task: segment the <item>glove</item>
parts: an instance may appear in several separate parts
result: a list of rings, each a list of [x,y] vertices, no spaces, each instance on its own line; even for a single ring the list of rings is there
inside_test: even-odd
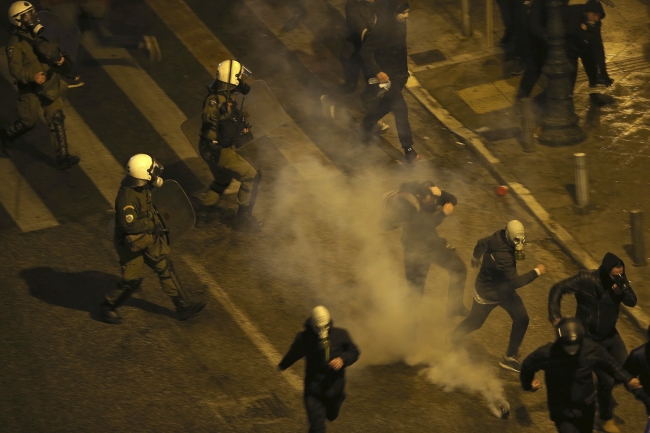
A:
[[[479,258],[472,257],[471,260],[471,265],[473,268],[477,268],[481,266],[481,259]]]

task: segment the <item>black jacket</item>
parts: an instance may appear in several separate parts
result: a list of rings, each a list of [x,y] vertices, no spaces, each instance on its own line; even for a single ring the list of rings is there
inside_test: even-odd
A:
[[[421,204],[415,195],[407,190],[408,186],[421,184],[415,182],[410,182],[403,185],[401,190],[387,193],[385,197],[387,210],[382,221],[384,229],[389,230],[403,228],[402,243],[405,248],[416,248],[425,251],[446,246],[446,240],[438,235],[436,229],[444,220],[446,216],[442,211],[442,207],[447,203],[457,206],[457,198],[452,194],[442,190],[440,197],[435,197],[435,202],[426,207]]]
[[[643,389],[633,391],[637,399],[641,400],[645,405],[647,414],[650,416],[650,396],[647,394],[650,393],[650,346],[646,343],[632,350],[624,364],[624,369],[634,377],[638,377]]]
[[[365,0],[348,0],[345,6],[345,10],[348,34],[346,41],[352,44],[353,49],[357,51],[361,49],[362,41],[362,33],[367,32],[374,27],[377,21],[376,6],[377,2],[370,3]],[[345,52],[346,46],[344,45],[343,51]]]
[[[588,49],[591,44],[603,44],[601,33],[602,21],[599,21],[592,25],[587,22],[585,14],[590,8],[585,4],[572,5],[567,7],[564,19],[565,29],[566,49],[579,54]],[[584,23],[586,30],[581,27]],[[603,10],[602,15],[605,15]]]
[[[593,372],[595,368],[601,369],[616,379],[627,384],[633,377],[627,372],[607,352],[604,348],[597,343],[584,339],[578,354],[572,357],[567,354],[559,343],[551,343],[540,347],[525,358],[520,375],[521,385],[524,390],[530,390],[532,381],[539,370],[545,370],[545,382],[547,390],[547,402],[551,420],[556,421],[580,416],[578,411],[594,403],[596,395],[593,379]]]
[[[537,273],[534,269],[522,275],[517,274],[514,246],[510,245],[507,240],[504,228],[489,236],[478,241],[473,252],[475,258],[482,258],[482,263],[475,284],[476,291],[482,299],[497,302],[515,294],[515,290],[530,283],[538,277]]]
[[[305,329],[297,334],[289,350],[278,365],[281,370],[285,370],[302,358],[306,356],[305,377],[304,381],[306,394],[331,397],[343,393],[345,384],[345,368],[357,361],[360,353],[345,329],[332,327],[329,329],[330,350],[329,360],[339,357],[343,360],[344,366],[337,371],[327,365],[323,351],[318,348],[319,337],[312,329],[308,318],[304,325]]]
[[[599,269],[588,271],[582,270],[576,275],[553,285],[550,291],[548,305],[549,319],[552,323],[557,319],[562,318],[561,309],[561,300],[563,295],[569,293],[575,295],[577,303],[575,317],[581,320],[585,325],[589,337],[597,341],[603,340],[617,333],[616,325],[620,311],[620,303],[633,308],[637,302],[636,295],[628,283],[621,294],[617,295],[611,288],[614,283],[609,277],[615,263],[623,260],[612,254],[607,252]]]
[[[369,33],[363,44],[360,53],[364,64],[370,76],[374,77],[380,72],[386,73],[391,81],[398,82],[403,86],[409,78],[407,58],[406,23],[399,23],[389,6],[379,19],[377,24]]]

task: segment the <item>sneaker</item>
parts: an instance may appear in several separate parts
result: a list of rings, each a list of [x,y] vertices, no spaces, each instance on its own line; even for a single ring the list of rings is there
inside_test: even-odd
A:
[[[335,105],[331,103],[330,99],[329,99],[328,95],[325,94],[320,97],[322,108],[322,112],[324,117],[328,118],[335,119]]]
[[[419,154],[411,147],[405,149],[405,158],[407,163],[411,164],[421,159]]]
[[[383,134],[383,133],[387,132],[390,128],[390,127],[388,124],[381,120],[380,119],[377,123],[377,124],[379,128],[379,133]]]
[[[519,360],[518,360],[514,357],[510,357],[504,356],[499,363],[500,366],[505,369],[511,370],[517,372],[521,372],[521,364]]]
[[[157,40],[156,36],[143,36],[143,41],[140,45],[140,48],[145,49],[149,52],[149,58],[151,62],[159,62],[161,59],[161,52]]]
[[[68,83],[68,88],[76,88],[81,87],[85,85],[85,82],[82,81],[80,76],[76,76],[75,78]]]
[[[609,433],[620,433],[621,431],[616,425],[614,419],[612,419],[605,421],[606,420],[601,420],[601,427],[604,432]]]

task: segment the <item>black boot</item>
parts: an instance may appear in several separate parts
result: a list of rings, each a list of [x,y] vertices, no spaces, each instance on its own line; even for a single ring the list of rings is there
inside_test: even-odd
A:
[[[177,315],[178,313],[179,320],[183,321],[188,319],[196,314],[202,310],[206,306],[206,302],[202,301],[192,303],[187,300],[179,294],[179,296],[172,297],[172,301],[176,307]]]
[[[12,145],[13,141],[23,135],[29,130],[20,120],[14,122],[14,124],[7,128],[0,129],[0,140],[1,146],[3,153],[7,156],[12,156]]]
[[[76,165],[80,162],[80,157],[69,154],[66,133],[64,123],[65,116],[62,111],[59,110],[54,114],[51,127],[52,140],[56,150],[57,166],[58,170],[64,170],[72,167]]]
[[[121,282],[117,284],[122,287],[122,292],[115,301],[111,302],[107,299],[102,303],[100,314],[101,320],[110,324],[120,324],[124,321],[117,311],[117,308],[136,291],[139,289],[142,279],[138,279],[127,282]]]
[[[252,206],[244,206],[240,205],[238,211],[237,215],[237,219],[235,228],[238,230],[247,232],[252,233],[256,233],[261,231],[263,224],[258,221],[252,214]]]

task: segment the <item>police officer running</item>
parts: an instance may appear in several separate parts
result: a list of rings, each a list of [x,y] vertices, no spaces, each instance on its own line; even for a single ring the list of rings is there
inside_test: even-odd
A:
[[[542,384],[534,375],[540,370],[544,370],[547,390],[547,402],[551,419],[560,433],[592,433],[595,414],[595,393],[593,379],[594,369],[601,369],[625,384],[630,392],[642,389],[640,382],[629,373],[599,345],[585,338],[586,331],[581,321],[575,318],[564,318],[557,325],[555,342],[540,347],[525,358],[523,362],[520,377],[522,388],[527,391],[536,392]]]
[[[225,60],[218,65],[215,79],[208,87],[208,94],[204,100],[199,148],[200,155],[208,165],[213,175],[214,179],[204,196],[197,220],[197,227],[205,225],[233,178],[241,182],[237,197],[239,207],[236,228],[245,231],[260,231],[261,225],[252,215],[262,171],[254,168],[241,156],[235,150],[252,139],[251,125],[248,124],[233,95],[235,93],[247,94],[251,88],[243,81],[243,76],[251,73],[237,60]]]
[[[116,310],[127,298],[139,288],[143,280],[142,275],[143,263],[148,266],[157,273],[163,290],[173,301],[180,320],[185,320],[202,310],[206,306],[205,302],[190,303],[186,294],[182,287],[169,256],[171,251],[168,245],[167,233],[152,199],[151,189],[162,186],[163,181],[160,176],[164,167],[148,154],[136,154],[129,159],[126,168],[127,174],[122,181],[115,202],[115,220],[114,243],[121,267],[121,279],[115,288],[108,291],[101,309],[102,318],[106,323],[121,324],[123,320]]]
[[[79,156],[69,154],[64,121],[63,102],[62,98],[67,90],[67,83],[61,79],[61,69],[67,61],[53,43],[48,43],[37,37],[40,25],[36,19],[34,7],[28,2],[21,1],[11,4],[8,13],[9,19],[14,28],[6,49],[10,73],[16,80],[19,95],[17,104],[18,118],[11,126],[0,129],[0,138],[2,150],[7,156],[11,156],[11,145],[15,140],[34,128],[39,118],[40,111],[42,107],[47,126],[50,130],[50,140],[55,149],[58,169],[66,169],[78,164],[80,160]]]

